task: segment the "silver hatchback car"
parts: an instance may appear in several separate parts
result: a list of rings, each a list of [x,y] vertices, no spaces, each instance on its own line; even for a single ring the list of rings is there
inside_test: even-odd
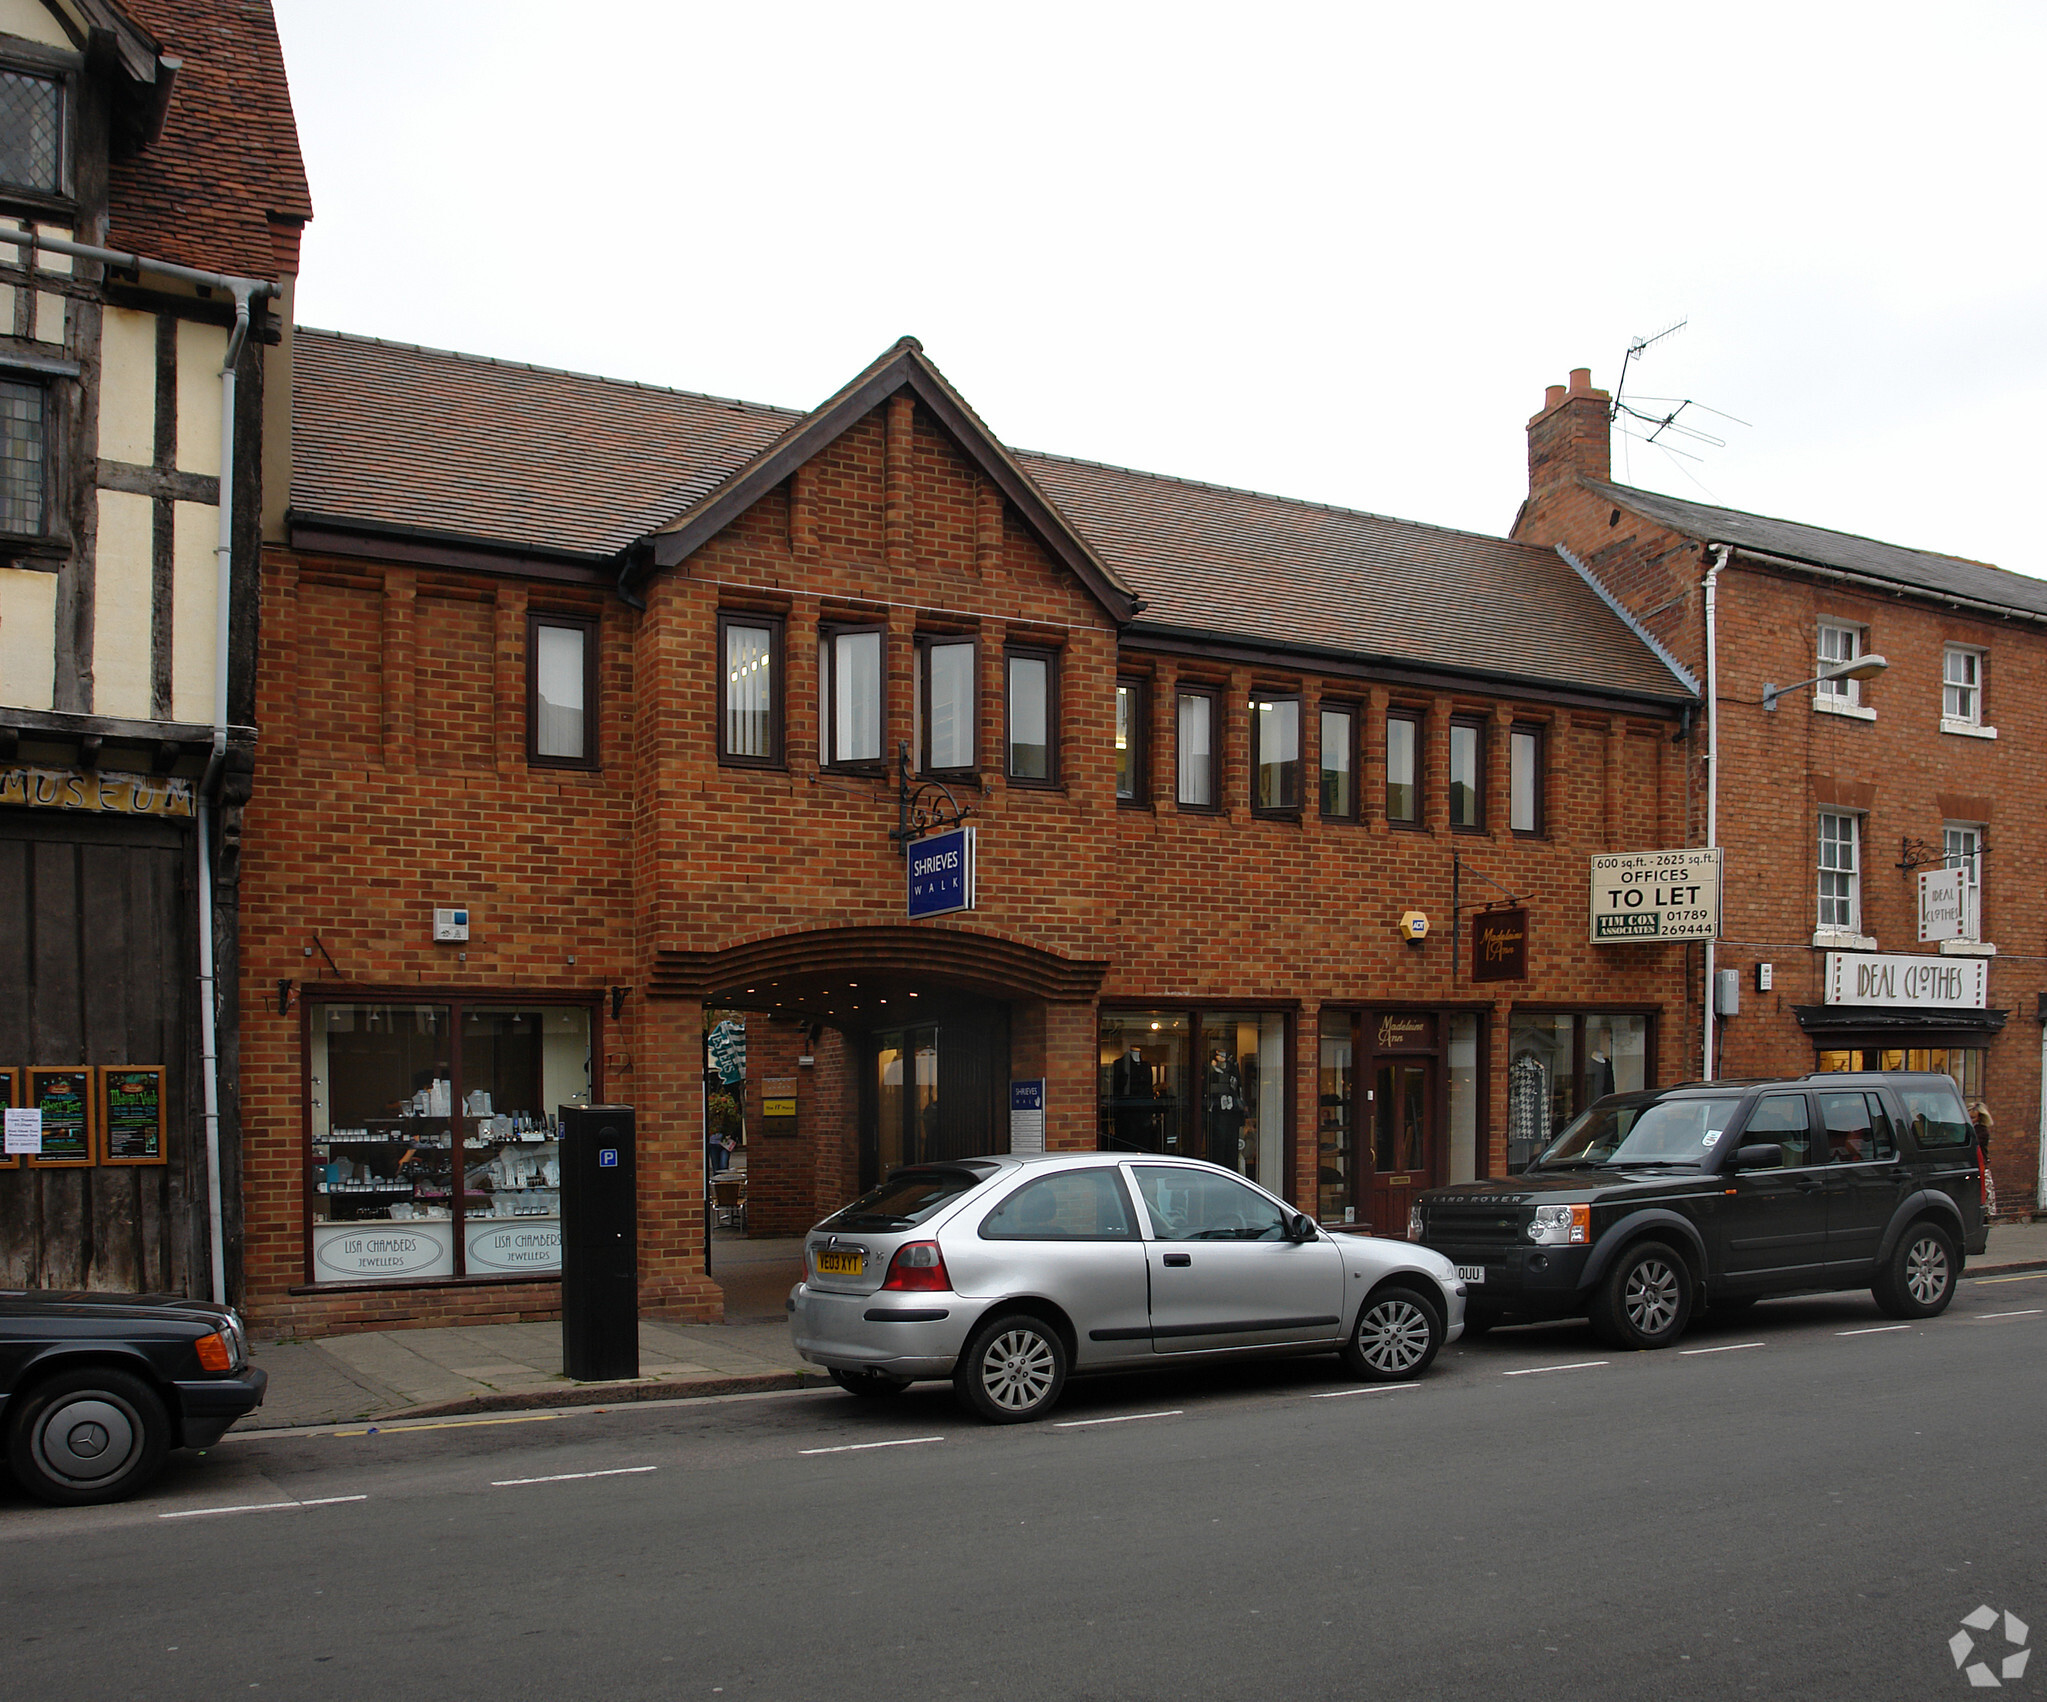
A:
[[[1450,1261],[1422,1246],[1359,1235],[1332,1236],[1275,1197],[1218,1165],[1166,1158],[1081,1153],[977,1158],[906,1167],[811,1231],[805,1243],[807,1274],[787,1303],[796,1350],[856,1395],[894,1394],[918,1379],[950,1378],[963,1405],[993,1422],[1037,1419],[1057,1402],[1068,1374],[1155,1368],[1247,1354],[1338,1352],[1356,1377],[1389,1382],[1417,1376],[1463,1330],[1465,1291]]]

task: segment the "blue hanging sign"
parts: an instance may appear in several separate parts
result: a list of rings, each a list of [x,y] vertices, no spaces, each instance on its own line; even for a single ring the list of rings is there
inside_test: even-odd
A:
[[[911,842],[907,859],[907,915],[911,920],[971,909],[975,903],[975,827],[967,825]]]

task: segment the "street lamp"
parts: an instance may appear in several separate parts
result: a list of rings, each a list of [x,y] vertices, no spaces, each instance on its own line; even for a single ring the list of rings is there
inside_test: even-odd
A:
[[[1888,661],[1882,654],[1871,653],[1835,665],[1804,681],[1781,687],[1766,682],[1761,702],[1767,712],[1776,712],[1779,697],[1817,683],[1842,680],[1867,681],[1887,671]]]

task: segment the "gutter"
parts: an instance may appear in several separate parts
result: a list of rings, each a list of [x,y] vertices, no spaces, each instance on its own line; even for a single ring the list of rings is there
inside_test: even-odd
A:
[[[35,249],[46,249],[111,267],[150,273],[228,293],[234,301],[235,319],[221,372],[221,431],[216,576],[217,607],[213,729],[209,761],[197,795],[198,939],[200,1010],[211,1290],[215,1302],[228,1304],[220,1132],[220,1077],[214,937],[215,905],[212,871],[213,809],[228,742],[229,653],[231,638],[230,602],[235,490],[235,409],[238,365],[251,327],[252,303],[277,295],[277,286],[271,282],[210,272],[27,231],[0,230],[0,240],[28,251],[23,260],[32,267]]]
[[[2000,619],[2047,625],[2047,613],[2037,612],[1897,580],[1778,555],[1734,541],[1705,539],[1708,548],[1724,548],[1731,553],[1738,550],[1742,556],[1769,566],[1850,585],[1891,598],[1918,598]]]

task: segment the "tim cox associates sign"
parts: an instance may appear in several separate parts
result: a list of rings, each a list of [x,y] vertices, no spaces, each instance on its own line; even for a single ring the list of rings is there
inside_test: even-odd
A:
[[[972,909],[975,903],[975,827],[967,825],[912,842],[907,851],[907,915],[912,920]]]
[[[1716,847],[1592,856],[1590,863],[1590,939],[1595,943],[1715,939],[1719,932],[1723,851]]]
[[[1987,1006],[1988,962],[1979,958],[1920,957],[1831,952],[1827,954],[1824,1002],[1828,1005],[1872,1005],[1935,1009],[1944,1008],[1983,1009]]]

